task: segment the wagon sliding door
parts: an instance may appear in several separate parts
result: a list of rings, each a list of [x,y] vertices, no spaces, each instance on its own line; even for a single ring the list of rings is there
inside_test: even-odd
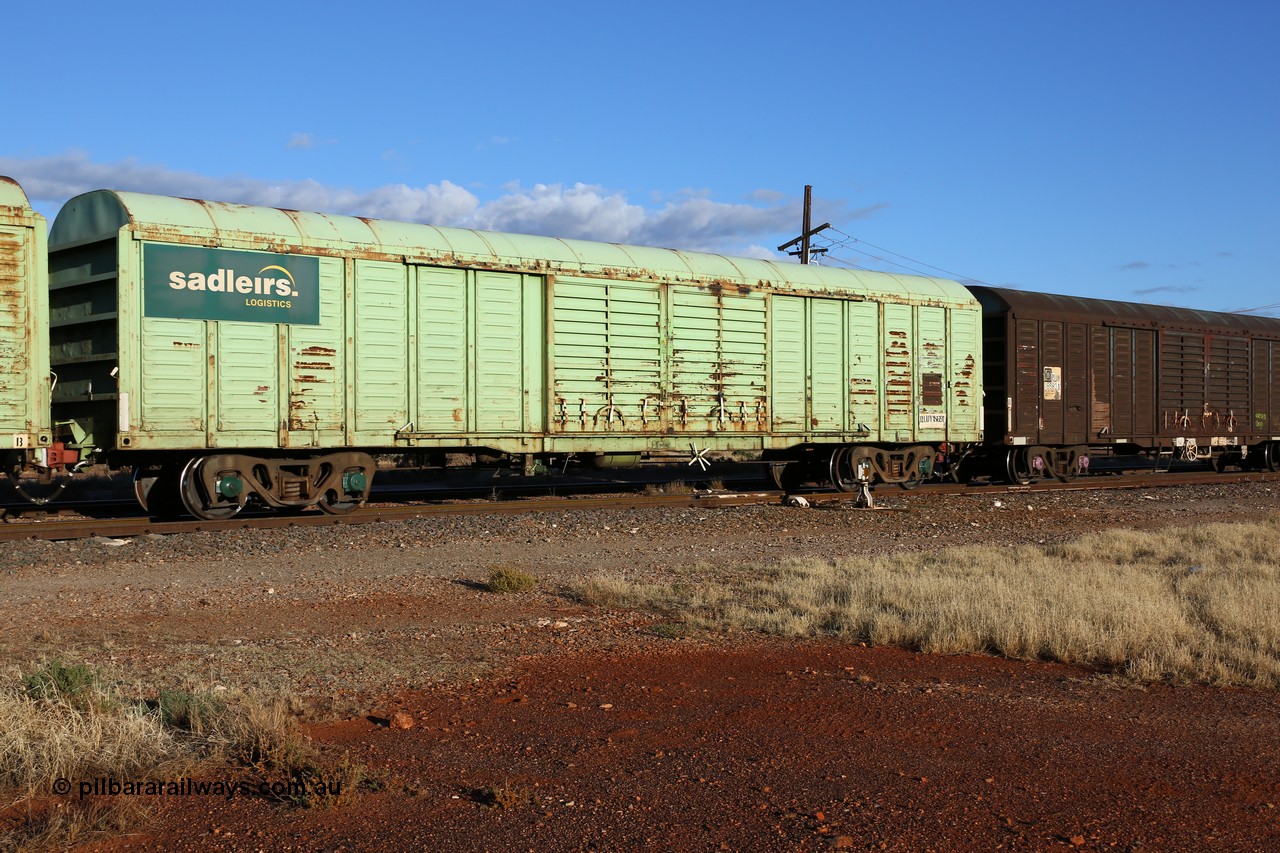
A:
[[[737,293],[718,288],[675,286],[668,288],[667,332],[670,343],[670,380],[668,400],[672,424],[681,432],[710,433],[723,431],[760,432],[767,428],[766,384],[767,340],[766,300],[760,292]],[[838,348],[834,361],[839,362]]]
[[[45,240],[44,223],[31,214],[32,226],[27,226],[19,221],[13,226],[0,223],[0,292],[5,296],[0,302],[0,431],[5,447],[20,447],[37,432],[47,433],[41,437],[47,442],[49,395],[49,384],[42,378],[48,374],[47,359],[40,330],[48,326],[42,252]]]
[[[774,431],[786,433],[842,433],[849,413],[849,396],[845,373],[844,307],[842,301],[774,295],[771,301],[771,396]]]
[[[381,444],[409,422],[409,376],[407,359],[409,332],[407,269],[402,263],[355,261],[355,281],[352,288],[354,303],[354,338],[352,350],[354,358],[354,396],[352,416],[355,422],[355,443],[359,445]]]
[[[884,405],[883,426],[885,440],[900,442],[913,441],[917,427],[916,386],[916,363],[914,310],[911,305],[887,303],[882,306],[882,325]]]
[[[873,440],[884,438],[892,441],[897,433],[883,434],[882,430],[896,426],[904,436],[914,433],[914,408],[910,396],[914,369],[912,357],[912,307],[858,301],[773,295],[770,299],[770,396],[773,430],[779,433],[822,435],[827,438]],[[894,356],[885,359],[886,347]]]
[[[1280,342],[1256,337],[1252,342],[1252,385],[1254,396],[1250,421],[1247,428],[1257,436],[1274,440],[1280,437]]]
[[[551,430],[561,433],[661,432],[670,418],[664,407],[664,352],[661,333],[663,302],[659,287],[648,283],[565,277],[553,279],[552,312]]]
[[[285,447],[331,447],[345,444],[346,419],[344,415],[346,378],[345,355],[345,264],[340,258],[322,258],[319,262],[320,324],[287,326],[288,350],[286,373],[288,379]]]
[[[464,435],[507,438],[541,431],[544,424],[542,332],[543,328],[544,280],[539,276],[446,268],[414,267],[413,344],[405,349],[414,354],[408,371],[414,376],[411,424],[415,435]]]

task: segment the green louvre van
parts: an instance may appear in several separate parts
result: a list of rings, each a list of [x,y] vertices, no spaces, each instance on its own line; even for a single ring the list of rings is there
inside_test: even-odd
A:
[[[980,440],[980,308],[957,282],[658,249],[428,226],[101,190],[68,201],[54,223],[50,239],[52,361],[61,378],[53,396],[56,418],[74,424],[77,441],[105,452],[116,464],[145,464],[151,476],[182,480],[181,497],[217,515],[241,507],[250,492],[279,507],[313,503],[342,512],[366,496],[373,463],[363,454],[411,449],[484,450],[528,459],[573,453],[757,451],[782,457],[802,447],[962,445]],[[327,461],[328,475],[306,467],[336,449],[351,454]],[[290,496],[276,479],[300,478]],[[240,469],[262,463],[258,476]]]
[[[50,416],[50,375],[47,350],[47,276],[46,257],[47,221],[32,209],[22,188],[10,178],[0,176],[0,448],[3,452],[6,470],[11,471],[27,462],[44,466],[51,443]]]

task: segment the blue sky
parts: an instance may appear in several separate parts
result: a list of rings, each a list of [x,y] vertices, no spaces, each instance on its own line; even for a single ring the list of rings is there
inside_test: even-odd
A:
[[[7,88],[0,172],[17,178],[47,217],[75,193],[103,187],[444,224],[763,256],[799,233],[802,187],[814,185],[816,224],[831,221],[829,264],[932,273],[1022,289],[1227,310],[1274,305],[1261,313],[1280,316],[1280,97],[1280,4],[1265,2],[859,2],[805,5],[755,2],[533,3],[156,3],[140,0],[126,9],[94,3],[20,4],[5,12]]]

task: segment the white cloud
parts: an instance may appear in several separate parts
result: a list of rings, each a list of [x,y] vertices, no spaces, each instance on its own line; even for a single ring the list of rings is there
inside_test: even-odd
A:
[[[465,225],[482,229],[617,242],[636,242],[633,236],[643,225],[648,214],[643,207],[629,203],[622,194],[608,192],[599,187],[579,183],[567,188],[561,185],[538,184],[527,190],[518,185],[506,187],[506,194],[487,203],[478,209]]]
[[[775,249],[758,245],[750,245],[745,247],[737,253],[743,257],[764,260],[778,260],[781,256]]]
[[[630,202],[624,193],[589,184],[508,184],[497,197],[484,200],[469,190],[448,180],[422,186],[389,184],[369,189],[332,187],[311,179],[276,183],[240,176],[216,178],[128,160],[114,163],[97,163],[82,151],[36,158],[0,157],[0,172],[17,178],[32,199],[59,205],[72,195],[103,188],[442,225],[727,253],[765,258],[782,257],[767,246],[772,238],[799,231],[799,203],[769,191],[753,192],[754,203],[725,203],[710,199],[705,192],[684,191],[653,208]],[[868,216],[875,208],[853,211],[843,208],[831,211],[832,220]],[[315,144],[306,133],[294,137]]]
[[[702,198],[689,198],[670,205],[648,217],[639,230],[637,242],[656,245],[680,245],[686,248],[706,250],[725,244],[747,244],[763,235],[799,230],[800,219],[793,203],[763,207],[745,204],[729,204]]]

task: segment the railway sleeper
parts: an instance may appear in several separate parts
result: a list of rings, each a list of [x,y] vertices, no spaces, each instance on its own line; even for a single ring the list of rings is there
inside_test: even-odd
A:
[[[344,514],[352,511],[368,499],[376,464],[368,453],[341,452],[306,459],[276,459],[237,454],[218,454],[192,458],[183,464],[169,463],[158,467],[134,469],[135,493],[143,507],[154,516],[175,517],[184,509],[194,517],[204,520],[223,520],[235,516],[253,499],[276,510],[299,511],[314,506],[329,514]]]

